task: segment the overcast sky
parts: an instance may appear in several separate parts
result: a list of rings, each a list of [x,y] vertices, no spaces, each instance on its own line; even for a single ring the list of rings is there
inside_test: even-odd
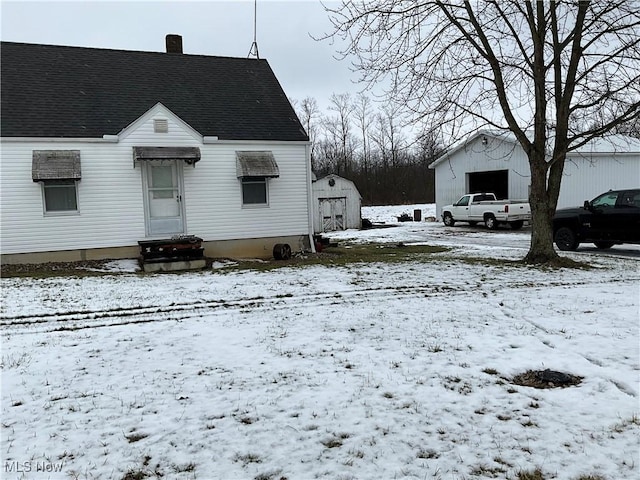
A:
[[[183,35],[183,53],[247,58],[253,42],[254,0],[216,1],[147,1],[52,1],[1,1],[1,28],[0,37],[4,41],[159,52],[165,51],[165,35],[171,33]],[[331,93],[357,93],[363,86],[354,84],[358,74],[350,72],[348,62],[335,60],[336,46],[327,41],[312,40],[311,35],[318,37],[330,30],[330,23],[319,0],[293,0],[283,1],[257,0],[257,41],[260,57],[268,61],[288,96],[298,101],[309,96],[315,98],[324,111]]]

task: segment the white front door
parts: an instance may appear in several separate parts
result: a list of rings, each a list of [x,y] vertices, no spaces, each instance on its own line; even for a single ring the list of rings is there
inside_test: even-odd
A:
[[[182,198],[182,162],[174,160],[143,161],[145,194],[146,198],[145,205],[145,214],[147,226],[147,232],[149,236],[184,234],[184,212]]]
[[[346,198],[342,197],[343,198],[324,198],[320,199],[320,214],[322,221],[322,231],[324,232],[340,230],[346,230]]]

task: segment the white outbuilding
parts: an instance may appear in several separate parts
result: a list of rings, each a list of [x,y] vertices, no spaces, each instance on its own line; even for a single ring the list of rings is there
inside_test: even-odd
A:
[[[439,216],[443,206],[453,203],[466,193],[492,192],[500,199],[526,199],[529,195],[531,176],[527,156],[513,135],[488,131],[479,131],[444,154],[429,166],[435,170],[436,207]],[[612,135],[589,143],[567,155],[558,203],[558,208],[583,205],[584,200],[589,200],[611,189],[640,188],[640,140],[622,135]]]
[[[361,228],[361,195],[353,182],[334,174],[330,174],[313,182],[312,187],[314,218],[314,232],[318,233],[341,230]]]

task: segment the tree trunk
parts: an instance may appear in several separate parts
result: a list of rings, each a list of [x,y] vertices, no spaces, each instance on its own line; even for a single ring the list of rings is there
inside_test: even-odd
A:
[[[559,258],[553,246],[553,218],[559,194],[560,183],[552,182],[548,185],[547,180],[548,166],[544,152],[544,137],[537,144],[532,144],[528,152],[531,175],[531,190],[529,198],[532,216],[532,232],[530,248],[524,259],[524,263],[535,264],[546,264],[556,262]],[[557,174],[562,172],[562,165],[557,165],[552,173],[551,178],[555,180]]]
[[[524,259],[525,263],[534,264],[545,264],[554,262],[559,258],[553,246],[553,228],[552,223],[553,213],[549,216],[549,210],[546,205],[531,203],[532,213],[532,230],[530,248]]]

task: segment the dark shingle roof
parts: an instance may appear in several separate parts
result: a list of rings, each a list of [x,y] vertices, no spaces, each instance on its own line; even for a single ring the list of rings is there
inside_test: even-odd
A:
[[[160,102],[204,136],[217,136],[221,139],[299,141],[308,138],[285,94],[266,60],[100,49],[1,42],[1,137],[99,137],[116,134]]]

